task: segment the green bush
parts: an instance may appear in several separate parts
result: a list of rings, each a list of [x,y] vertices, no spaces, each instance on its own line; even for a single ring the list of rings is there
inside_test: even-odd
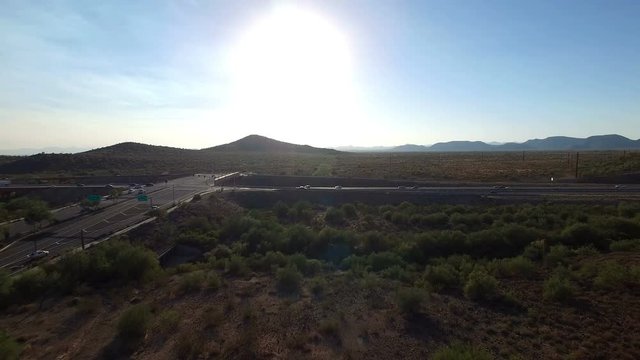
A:
[[[345,223],[345,214],[341,209],[333,208],[335,207],[332,207],[328,208],[325,214],[325,220],[328,224],[335,225],[341,225]]]
[[[241,256],[237,255],[233,255],[227,260],[226,270],[229,274],[237,276],[245,276],[249,271],[245,258]]]
[[[7,334],[3,330],[0,334],[0,360],[18,360],[22,351],[22,346]]]
[[[464,293],[467,298],[473,300],[492,300],[498,297],[498,282],[494,277],[490,275],[483,268],[476,267],[470,274],[464,286]]]
[[[628,240],[623,240],[613,241],[610,245],[610,247],[609,247],[611,251],[618,251],[631,252],[640,251],[640,239],[626,239]]]
[[[276,274],[277,286],[279,291],[283,293],[290,294],[299,292],[302,279],[302,275],[295,266],[288,266],[280,269],[279,268]]]
[[[494,275],[504,277],[517,277],[530,278],[535,272],[535,264],[530,260],[522,256],[512,258],[497,260],[491,263],[492,271]]]
[[[426,299],[426,295],[425,291],[419,288],[403,288],[398,291],[396,300],[399,308],[402,312],[409,315],[416,314],[420,312],[422,306]]]
[[[209,290],[218,290],[221,286],[222,285],[222,281],[220,277],[217,272],[213,271],[211,271],[207,274],[206,281],[206,285]]]
[[[431,265],[427,266],[424,274],[424,278],[430,285],[434,290],[439,291],[446,288],[454,288],[460,286],[460,276],[459,271],[450,264],[444,263],[445,264]]]
[[[544,282],[543,287],[543,299],[561,302],[566,302],[571,300],[574,298],[575,290],[569,279],[569,273],[567,269],[563,267],[557,267],[554,271],[551,277]]]
[[[353,219],[357,218],[357,212],[356,207],[352,204],[345,204],[341,206],[341,209],[347,219]]]
[[[605,250],[609,247],[607,241],[600,230],[597,229],[594,225],[582,223],[575,223],[564,230],[561,235],[562,240],[564,244],[572,246],[584,246],[590,244],[601,250]]]
[[[318,277],[316,277],[311,280],[309,284],[309,287],[313,295],[317,297],[323,295],[326,290],[327,286],[327,282],[324,278]]]
[[[566,264],[567,258],[571,255],[571,251],[567,247],[563,245],[555,245],[550,247],[549,251],[546,255],[545,258],[547,266],[554,267],[561,264]]]
[[[637,277],[639,267],[636,266],[628,267],[613,261],[608,261],[603,264],[599,264],[596,268],[596,275],[593,281],[594,287],[601,289],[606,289],[610,290],[623,288],[623,287],[640,283],[640,278]]]
[[[393,252],[382,252],[380,253],[375,253],[368,256],[367,261],[370,266],[372,271],[378,272],[394,266],[404,266],[405,264],[401,257],[397,254]]]
[[[322,266],[321,262],[315,259],[309,260],[302,254],[295,254],[288,257],[288,264],[294,266],[299,270],[306,276],[311,276],[317,273],[321,270]]]
[[[185,293],[189,293],[198,291],[202,289],[205,278],[205,274],[201,271],[196,271],[183,275],[180,281],[179,287],[181,292]]]
[[[176,330],[179,324],[180,320],[180,316],[178,312],[174,310],[165,310],[160,313],[156,319],[154,328],[156,332],[164,336],[168,335]]]
[[[137,304],[130,307],[126,310],[123,313],[120,317],[117,325],[118,335],[126,342],[135,342],[143,338],[149,327],[152,317],[150,307],[146,304]]]
[[[489,353],[482,349],[481,349],[457,343],[452,345],[441,348],[436,351],[432,358],[434,360],[492,360],[493,358]]]
[[[205,350],[206,341],[202,333],[197,331],[194,329],[189,329],[177,335],[173,350],[175,358],[187,360],[198,359]]]

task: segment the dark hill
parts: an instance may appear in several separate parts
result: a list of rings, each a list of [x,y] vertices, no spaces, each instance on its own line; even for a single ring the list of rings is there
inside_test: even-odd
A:
[[[94,156],[94,155],[101,156],[105,155],[121,157],[136,156],[152,157],[167,156],[181,156],[198,153],[198,150],[185,149],[163,146],[150,145],[132,142],[125,142],[105,147],[94,149],[79,154]]]
[[[273,153],[297,153],[320,154],[337,154],[341,152],[333,149],[320,148],[312,147],[308,145],[300,145],[288,143],[257,135],[250,135],[234,142],[201,150],[203,151],[226,152],[250,152]]]

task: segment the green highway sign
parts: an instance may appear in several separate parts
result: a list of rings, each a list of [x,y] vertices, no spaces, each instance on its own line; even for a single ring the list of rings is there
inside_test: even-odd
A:
[[[142,202],[144,201],[148,201],[148,196],[143,194],[137,196],[137,200]]]
[[[101,198],[101,196],[99,195],[88,195],[87,200],[91,202],[100,202]]]

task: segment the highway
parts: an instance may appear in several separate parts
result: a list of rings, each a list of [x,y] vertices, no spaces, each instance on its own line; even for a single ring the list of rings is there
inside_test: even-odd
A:
[[[57,225],[51,226],[43,230],[43,235],[36,242],[30,241],[18,241],[0,252],[0,267],[9,268],[12,272],[18,270],[29,261],[27,255],[33,252],[35,247],[40,250],[50,251],[49,258],[81,246],[81,230],[84,230],[84,239],[86,244],[138,223],[146,218],[146,212],[150,210],[151,204],[164,208],[170,207],[175,203],[186,200],[199,193],[212,189],[208,182],[209,178],[199,177],[194,176],[172,180],[165,184],[157,185],[147,190],[149,201],[141,202],[131,195],[121,199],[115,204]]]
[[[220,191],[219,187],[213,188],[207,181],[211,177],[193,176],[173,180],[148,189],[149,202],[140,202],[132,195],[123,198],[117,203],[90,214],[83,215],[57,225],[50,226],[44,230],[45,234],[39,238],[36,245],[33,241],[19,241],[0,252],[0,267],[8,268],[12,271],[19,271],[21,267],[28,263],[27,255],[33,252],[37,244],[37,249],[50,251],[49,258],[81,246],[80,232],[84,230],[85,245],[141,222],[147,217],[146,213],[150,208],[150,202],[163,208],[168,208],[174,203],[189,199],[195,194],[207,191]],[[263,191],[294,190],[304,192],[379,192],[389,194],[399,193],[412,194],[416,196],[435,196],[475,195],[484,197],[515,198],[535,198],[548,197],[552,198],[597,197],[601,199],[640,200],[640,185],[624,185],[626,186],[577,184],[567,185],[558,185],[469,186],[389,187],[310,187],[306,189],[291,187],[224,187],[225,191]]]

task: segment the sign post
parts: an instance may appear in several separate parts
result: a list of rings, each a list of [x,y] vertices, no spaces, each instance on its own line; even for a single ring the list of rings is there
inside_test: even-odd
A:
[[[137,196],[137,200],[140,202],[144,202],[148,201],[148,196],[144,194],[141,194]]]

